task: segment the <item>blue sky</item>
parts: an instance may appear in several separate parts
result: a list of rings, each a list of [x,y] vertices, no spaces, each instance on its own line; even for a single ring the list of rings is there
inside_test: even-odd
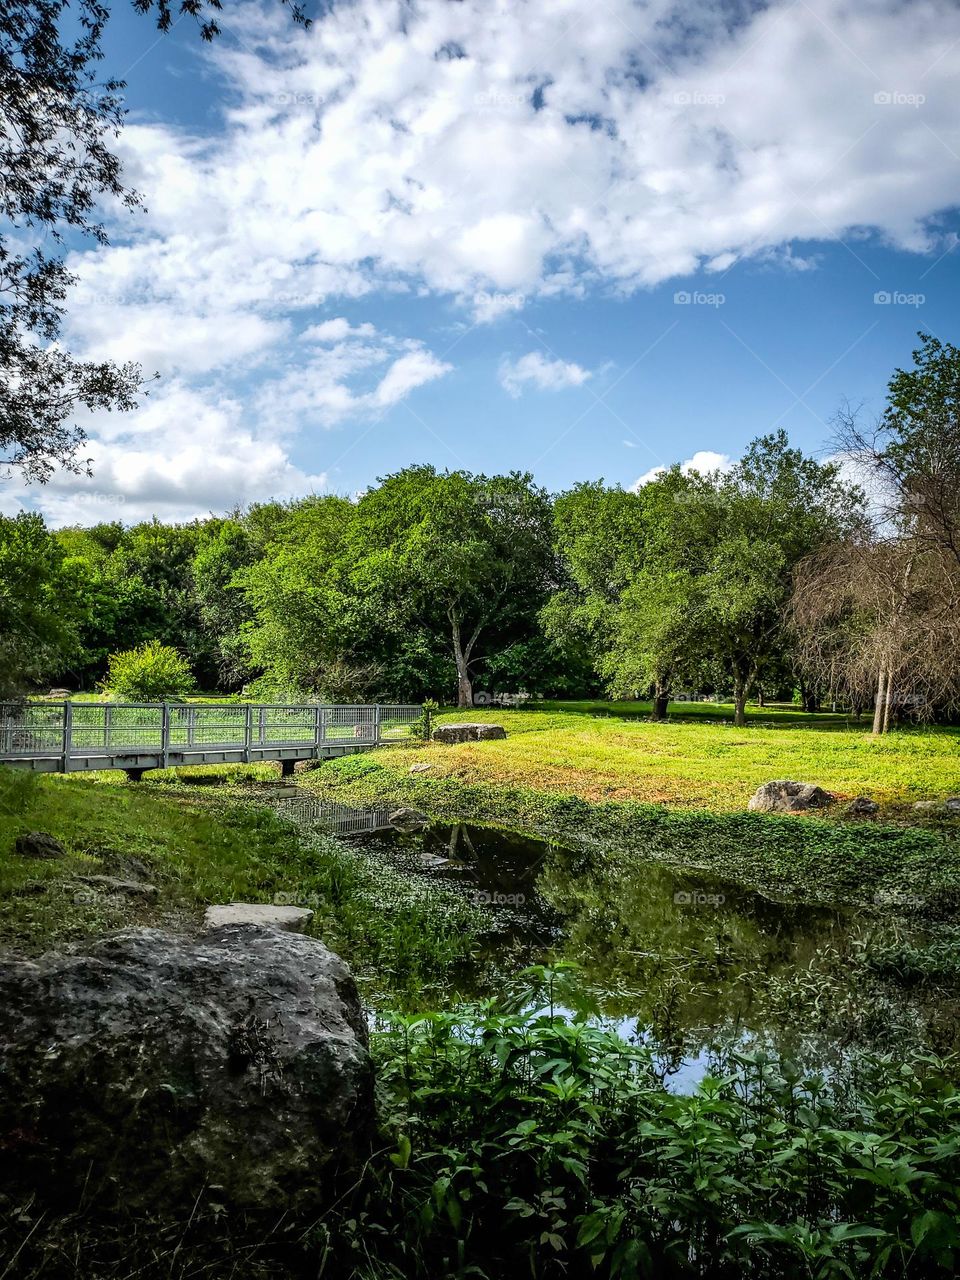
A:
[[[70,260],[80,279],[66,335],[78,352],[135,360],[162,375],[138,412],[90,420],[92,480],[60,475],[42,490],[7,484],[2,505],[41,508],[52,522],[187,518],[258,499],[317,491],[352,493],[412,461],[488,471],[528,470],[553,491],[596,476],[627,486],[670,462],[737,456],[750,439],[779,425],[808,450],[829,453],[832,415],[845,399],[876,413],[892,368],[908,362],[917,328],[957,341],[960,122],[955,109],[960,10],[940,0],[775,0],[767,6],[595,0],[334,3],[304,34],[279,4],[228,4],[221,40],[203,47],[188,18],[162,38],[146,20],[119,6],[107,39],[107,70],[128,79],[129,122],[120,143],[129,182],[145,194],[147,214],[109,212],[110,248],[77,247]]]

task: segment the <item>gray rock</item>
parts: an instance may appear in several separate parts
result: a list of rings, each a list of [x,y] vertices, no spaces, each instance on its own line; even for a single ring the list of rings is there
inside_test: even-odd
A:
[[[157,887],[149,882],[127,880],[107,875],[76,876],[79,882],[86,884],[101,892],[111,894],[120,894],[133,897],[141,897],[151,901],[156,899],[158,895]]]
[[[507,735],[503,726],[495,724],[477,723],[454,723],[439,725],[433,732],[434,740],[447,743],[461,743],[475,741],[497,739],[505,739]]]
[[[429,816],[415,809],[407,807],[403,807],[389,813],[389,821],[393,826],[402,831],[413,831],[425,828],[433,824]]]
[[[779,813],[798,812],[824,808],[834,802],[834,797],[816,785],[787,780],[764,783],[749,800],[748,809],[755,811]]]
[[[18,836],[15,843],[15,853],[22,857],[38,859],[59,859],[65,856],[66,851],[63,845],[50,834],[42,831],[31,831]]]
[[[0,971],[0,1193],[13,1189],[63,1203],[115,1204],[185,1216],[204,1187],[218,1186],[216,1199],[233,1206],[295,1212],[328,1203],[342,1174],[352,1176],[368,1155],[374,1127],[373,1075],[366,1047],[367,1031],[352,977],[342,961],[317,940],[250,925],[224,927],[198,941],[150,929],[132,929],[32,961],[10,961]]]
[[[411,775],[424,773],[433,770],[434,766],[432,763],[426,762],[420,762],[410,765],[409,772]]]
[[[846,807],[845,812],[847,816],[856,817],[874,816],[879,811],[880,805],[868,797],[860,796],[852,800]]]
[[[257,925],[290,932],[302,932],[310,922],[314,913],[311,909],[291,905],[233,902],[228,904],[212,905],[205,910],[204,921],[206,929],[214,929],[229,925]]]
[[[946,815],[960,813],[960,797],[951,797],[944,800],[928,800],[915,802],[913,806],[914,811],[923,812],[940,813]]]

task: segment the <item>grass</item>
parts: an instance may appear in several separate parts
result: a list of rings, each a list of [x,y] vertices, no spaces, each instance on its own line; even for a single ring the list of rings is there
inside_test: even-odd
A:
[[[669,722],[651,723],[649,703],[539,703],[536,709],[444,711],[434,723],[462,720],[504,724],[508,739],[457,746],[434,744],[419,748],[391,748],[391,767],[400,770],[415,762],[430,762],[437,777],[455,777],[479,784],[522,787],[577,796],[591,802],[624,800],[722,812],[743,810],[756,787],[772,779],[789,778],[818,783],[844,799],[865,793],[886,807],[960,793],[960,730],[953,728],[900,730],[875,740],[867,724],[853,725],[840,715],[811,715],[792,708],[750,708],[747,727],[734,728],[732,705],[690,703],[672,704]]]
[[[473,953],[482,928],[481,917],[461,897],[433,886],[429,890],[388,867],[374,866],[329,836],[303,835],[265,806],[185,787],[177,794],[108,780],[43,777],[0,768],[0,939],[20,952],[32,953],[131,924],[167,926],[198,931],[206,905],[234,900],[306,905],[316,913],[309,929],[350,962],[367,997],[424,995],[444,990],[456,975],[458,963]],[[66,857],[50,861],[25,858],[15,853],[16,836],[31,829],[47,831],[64,845]],[[120,893],[98,891],[78,877],[105,874],[124,879],[148,880],[159,889],[153,903]]]

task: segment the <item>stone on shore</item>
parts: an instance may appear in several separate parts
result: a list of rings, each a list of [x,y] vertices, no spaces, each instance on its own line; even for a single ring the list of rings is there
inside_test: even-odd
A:
[[[449,723],[437,726],[433,733],[433,739],[440,742],[449,743],[462,743],[476,741],[505,739],[507,735],[502,725],[481,723]]]
[[[367,1028],[348,967],[316,939],[253,925],[232,925],[198,939],[151,929],[131,929],[31,961],[10,961],[0,969],[0,1194],[33,1195],[59,1212],[81,1203],[173,1214],[186,1222],[198,1198],[212,1194],[223,1204],[278,1213],[311,1211],[331,1200],[368,1157],[375,1128],[372,1067],[367,1052]]]
[[[818,786],[789,780],[779,780],[763,784],[750,799],[748,809],[759,812],[778,813],[790,813],[821,809],[826,807],[834,802],[834,797]]]
[[[259,925],[289,932],[302,932],[310,922],[314,914],[311,909],[294,906],[259,903],[232,902],[227,904],[211,905],[205,911],[204,922],[208,930],[228,925]]]

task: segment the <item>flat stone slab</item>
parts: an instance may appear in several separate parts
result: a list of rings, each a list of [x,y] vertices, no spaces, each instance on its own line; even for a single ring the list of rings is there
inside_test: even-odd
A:
[[[503,726],[495,724],[479,723],[449,723],[438,726],[433,733],[433,740],[449,743],[460,743],[473,741],[505,739],[507,735]]]
[[[309,923],[314,914],[313,910],[294,906],[254,903],[234,902],[210,906],[205,911],[204,922],[208,930],[229,925],[261,925],[289,932],[302,932]]]

